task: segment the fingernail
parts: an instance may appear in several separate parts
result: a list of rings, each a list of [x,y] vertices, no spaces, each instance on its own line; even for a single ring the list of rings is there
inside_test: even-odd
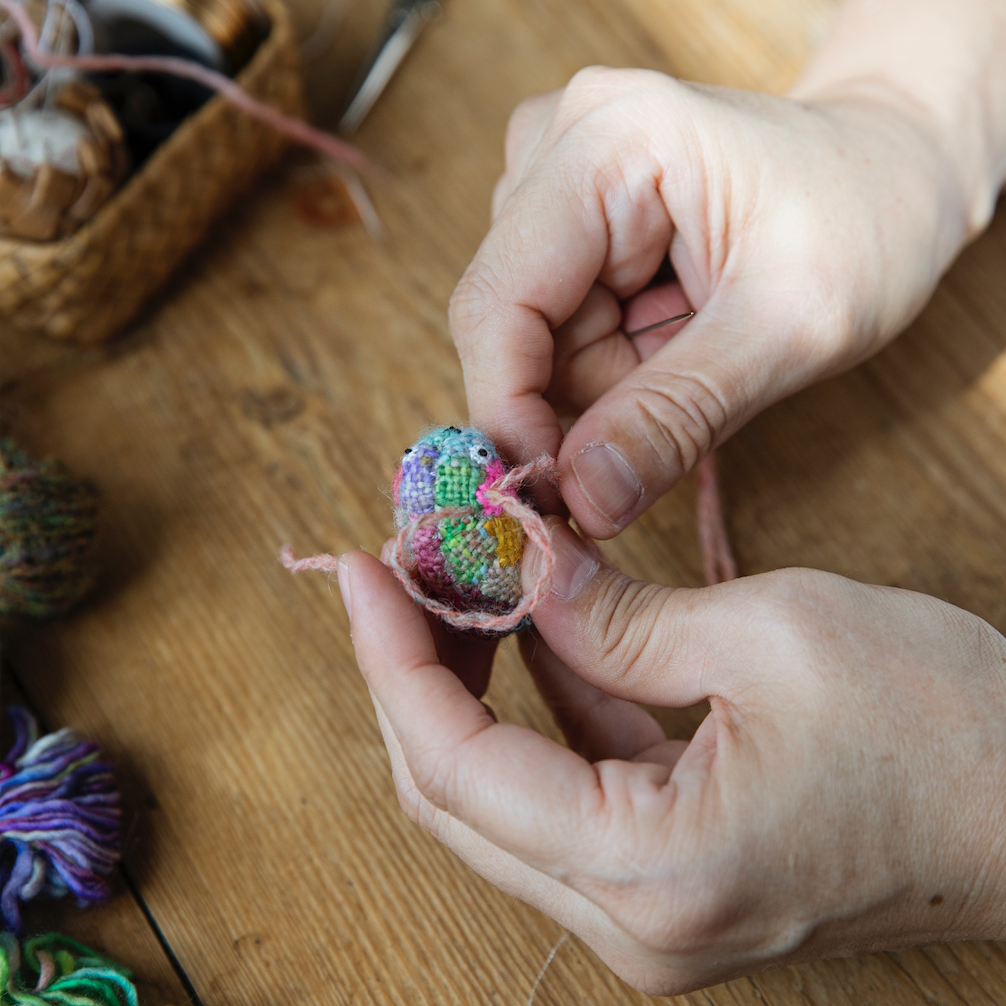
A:
[[[616,447],[606,444],[587,446],[572,459],[571,467],[583,493],[599,513],[617,526],[636,504],[643,494],[643,486],[631,465]]]
[[[551,534],[551,542],[555,558],[551,584],[551,593],[563,599],[573,599],[592,577],[600,565],[583,543],[572,531],[563,531],[556,527]]]
[[[351,593],[349,578],[349,564],[340,557],[337,562],[337,578],[342,599],[348,616],[351,621],[352,616]]]

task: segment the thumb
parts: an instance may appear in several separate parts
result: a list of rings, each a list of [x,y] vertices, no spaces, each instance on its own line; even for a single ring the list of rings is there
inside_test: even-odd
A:
[[[713,695],[716,685],[715,654],[724,643],[725,626],[731,624],[721,587],[701,589],[669,588],[632,579],[606,564],[595,544],[583,540],[559,516],[544,517],[555,559],[550,592],[532,612],[535,628],[554,653],[579,676],[610,695],[638,702],[681,707],[695,704]],[[522,565],[523,589],[531,589],[538,575],[540,550],[528,541]]]
[[[796,367],[787,369],[781,340],[762,339],[733,325],[719,325],[710,320],[708,307],[644,362],[640,364],[586,410],[567,435],[559,455],[560,487],[564,500],[581,528],[592,537],[602,539],[613,537],[681,479],[705,455],[771,402],[795,390]]]

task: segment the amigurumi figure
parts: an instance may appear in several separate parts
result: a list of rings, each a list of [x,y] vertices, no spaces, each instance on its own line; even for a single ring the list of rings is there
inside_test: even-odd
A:
[[[519,521],[485,499],[485,490],[506,473],[491,441],[478,430],[450,426],[429,432],[406,451],[393,483],[396,526],[401,529],[421,515],[443,509],[466,508],[465,513],[417,528],[411,540],[411,552],[416,562],[416,571],[428,594],[462,611],[482,611],[501,615],[513,611],[522,597],[520,563],[526,535]]]

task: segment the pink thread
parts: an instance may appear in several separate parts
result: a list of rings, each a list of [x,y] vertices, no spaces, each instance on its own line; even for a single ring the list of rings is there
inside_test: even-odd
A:
[[[297,573],[307,570],[316,570],[326,572],[337,572],[338,557],[327,554],[318,554],[297,560],[290,545],[284,545],[281,550],[280,557],[282,564],[293,573]]]
[[[192,61],[168,56],[130,56],[115,54],[86,56],[49,54],[39,51],[37,35],[32,20],[16,0],[0,0],[0,4],[18,24],[26,50],[33,61],[43,68],[74,68],[87,72],[103,72],[119,70],[131,72],[146,71],[161,72],[196,81],[219,93],[245,113],[300,143],[361,170],[370,166],[365,156],[351,145],[294,117],[289,116],[252,97],[228,77]]]
[[[471,507],[447,508],[418,516],[399,531],[388,557],[388,564],[410,597],[427,610],[433,612],[454,628],[494,633],[511,632],[549,592],[555,561],[548,530],[538,513],[510,493],[524,482],[540,475],[555,476],[555,459],[543,454],[538,460],[514,469],[485,488],[480,500],[507,513],[519,522],[528,538],[537,545],[541,553],[541,571],[530,591],[524,593],[520,601],[512,611],[502,615],[475,611],[459,611],[449,604],[424,593],[411,576],[409,553],[410,542],[419,530],[449,517],[470,515]]]
[[[483,506],[484,513],[489,516],[497,516],[503,511],[498,507],[493,506],[487,502],[484,493],[489,488],[504,475],[505,471],[501,460],[497,458],[486,469],[486,479],[476,490],[475,496]]]
[[[698,481],[697,514],[698,531],[703,558],[704,571],[707,583],[712,585],[738,578],[738,571],[725,526],[714,457],[711,453],[701,460],[697,467]]]

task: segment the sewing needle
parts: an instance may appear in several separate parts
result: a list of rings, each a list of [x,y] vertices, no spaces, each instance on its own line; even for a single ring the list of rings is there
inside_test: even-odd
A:
[[[670,324],[685,320],[693,316],[695,312],[690,310],[689,312],[665,319],[644,327],[624,334],[628,338],[632,338]]]

